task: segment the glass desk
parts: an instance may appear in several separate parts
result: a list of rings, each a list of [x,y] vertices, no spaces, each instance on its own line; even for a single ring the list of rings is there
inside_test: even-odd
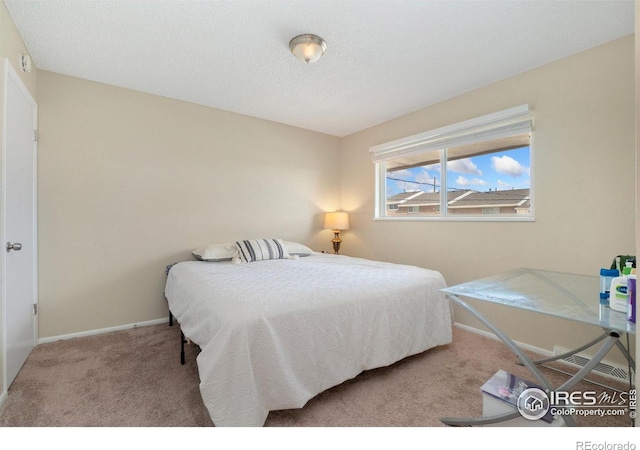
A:
[[[636,334],[636,324],[627,320],[625,315],[599,303],[600,277],[522,268],[481,279],[442,289],[449,299],[470,313],[488,328],[506,345],[510,348],[535,377],[537,381],[545,390],[568,391],[584,378],[605,356],[616,345],[635,371],[635,362],[620,340],[621,334]],[[478,311],[460,298],[465,297],[591,325],[598,326],[604,330],[602,335],[580,347],[563,354],[541,360],[533,361],[506,335]],[[601,342],[600,348],[588,363],[561,386],[554,388],[540,371],[537,365],[563,358],[574,354]],[[483,425],[497,423],[521,416],[517,410],[511,413],[498,416],[471,419],[443,418],[442,422],[449,425]],[[576,424],[571,416],[562,416],[567,424],[571,426]]]

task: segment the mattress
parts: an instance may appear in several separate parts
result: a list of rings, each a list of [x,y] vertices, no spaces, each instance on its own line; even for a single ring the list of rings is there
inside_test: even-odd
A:
[[[167,276],[165,293],[170,309],[186,337],[201,348],[197,363],[203,400],[215,426],[262,426],[271,410],[302,408],[313,396],[354,377],[366,370],[389,365],[411,355],[452,342],[452,328],[449,302],[439,290],[446,286],[443,276],[437,271],[406,265],[388,263],[339,255],[314,253],[307,257],[245,263],[188,261],[172,266]]]

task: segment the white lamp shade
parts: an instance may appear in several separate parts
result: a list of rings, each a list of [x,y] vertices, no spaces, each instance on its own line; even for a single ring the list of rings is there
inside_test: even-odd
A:
[[[298,36],[292,39],[289,44],[291,52],[300,60],[306,63],[312,63],[317,62],[324,53],[326,48],[326,42],[317,36],[308,34]]]
[[[334,212],[330,212],[326,213],[325,217],[324,226],[325,229],[342,230],[349,230],[349,220],[348,213],[339,211]]]

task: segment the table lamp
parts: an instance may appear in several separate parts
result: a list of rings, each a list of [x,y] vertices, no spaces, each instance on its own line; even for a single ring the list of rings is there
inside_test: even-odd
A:
[[[340,230],[349,230],[349,220],[348,213],[340,211],[336,211],[334,212],[327,212],[325,216],[324,229],[332,229],[334,233],[334,237],[332,240],[335,255],[339,253],[340,246],[342,241],[340,237]]]

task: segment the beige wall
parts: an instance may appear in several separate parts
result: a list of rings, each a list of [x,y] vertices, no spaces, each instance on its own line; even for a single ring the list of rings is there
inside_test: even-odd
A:
[[[32,95],[37,100],[36,94],[37,78],[37,69],[34,67],[31,73],[26,73],[20,70],[19,58],[21,53],[27,53],[26,48],[3,2],[0,2],[0,57],[8,59],[10,63],[19,75],[21,79]],[[4,308],[0,307],[0,351],[4,352],[4,319],[2,316],[4,313]],[[0,358],[0,390],[4,387],[5,382],[4,377],[4,353]],[[4,70],[0,67],[0,86],[4,86]],[[4,90],[0,88],[0,105],[4,105]],[[0,123],[3,123],[3,110],[0,106]],[[0,142],[3,142],[2,129],[0,126]]]
[[[329,249],[331,232],[322,228],[322,211],[339,209],[339,138],[192,104],[42,71],[38,77],[39,127],[39,238],[40,338],[44,338],[168,317],[168,310],[163,295],[166,264],[192,259],[191,250],[206,244],[265,237],[271,237],[304,243],[319,251]]]
[[[432,268],[441,271],[450,285],[521,266],[596,275],[618,254],[635,254],[635,176],[634,37],[630,36],[491,85],[352,135],[342,140],[342,172],[348,175],[342,178],[342,208],[351,212],[352,231],[343,235],[344,251],[353,255]],[[374,221],[374,167],[369,156],[369,147],[525,103],[531,104],[535,116],[533,175],[535,182],[536,221],[523,223],[407,222]],[[555,345],[569,346],[581,344],[585,336],[600,334],[595,329],[557,320],[473,303],[515,339],[548,350]],[[465,312],[456,309],[457,322],[479,328],[483,327]]]

